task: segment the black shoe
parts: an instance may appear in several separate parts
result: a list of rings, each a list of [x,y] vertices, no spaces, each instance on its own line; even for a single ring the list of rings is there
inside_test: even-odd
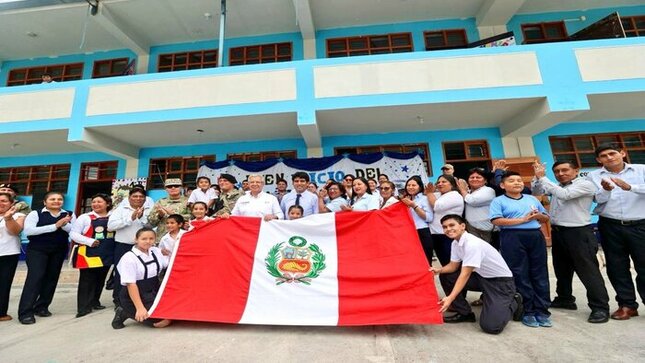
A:
[[[596,310],[592,311],[588,319],[589,324],[590,323],[604,323],[608,322],[609,318],[609,311]]]
[[[124,312],[123,308],[119,307],[118,306],[115,310],[115,316],[112,321],[111,325],[112,325],[113,329],[121,329],[125,327],[123,323],[128,318],[124,316]]]
[[[464,315],[458,313],[452,316],[448,317],[444,317],[444,322],[447,323],[451,323],[472,322],[476,322],[475,314],[471,312],[470,314]]]
[[[517,304],[517,307],[512,316],[513,321],[521,321],[522,318],[524,314],[523,298],[522,298],[521,294],[517,293],[513,296],[513,298]]]
[[[113,290],[114,288],[114,274],[111,274],[107,281],[106,281],[105,285],[105,289],[108,290]]]
[[[31,316],[29,317],[25,317],[27,318],[20,319],[21,324],[26,325],[28,325],[36,323],[35,317]]]
[[[52,316],[52,314],[48,309],[44,309],[36,312],[35,315],[39,316],[40,317],[48,317]]]
[[[91,310],[89,311],[85,311],[77,313],[75,317],[78,318],[85,316],[92,312]]]
[[[100,304],[96,304],[98,305],[94,305],[93,308],[95,310],[100,310],[107,309],[105,308],[107,307]]]
[[[577,310],[577,305],[575,302],[575,297],[571,300],[563,300],[558,297],[556,297],[551,303],[550,307],[553,308],[560,309],[573,310]]]

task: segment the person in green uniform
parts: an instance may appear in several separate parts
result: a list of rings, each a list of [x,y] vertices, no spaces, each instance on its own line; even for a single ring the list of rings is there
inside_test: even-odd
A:
[[[166,234],[166,221],[168,217],[173,214],[178,214],[185,218],[185,220],[189,220],[191,215],[187,206],[188,198],[182,195],[182,180],[178,178],[170,178],[165,181],[164,185],[169,197],[162,198],[156,202],[152,208],[148,217],[148,222],[153,226],[157,227],[157,243],[160,237]]]
[[[15,202],[14,205],[16,213],[21,213],[26,215],[31,212],[29,205],[25,202],[17,199],[17,191],[13,185],[9,184],[0,184],[0,193],[9,193],[12,197]]]

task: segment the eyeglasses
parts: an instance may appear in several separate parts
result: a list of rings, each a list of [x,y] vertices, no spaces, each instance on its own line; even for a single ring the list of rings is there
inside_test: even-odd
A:
[[[172,185],[170,186],[166,186],[167,189],[181,188],[180,187],[179,185]]]

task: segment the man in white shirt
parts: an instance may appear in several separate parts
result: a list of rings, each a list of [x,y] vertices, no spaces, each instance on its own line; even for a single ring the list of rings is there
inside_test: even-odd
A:
[[[607,266],[607,274],[611,283],[615,290],[619,309],[611,314],[611,318],[617,320],[627,320],[638,315],[638,305],[630,268],[630,257],[633,262],[637,274],[636,283],[641,299],[645,303],[645,165],[639,164],[629,164],[624,162],[625,152],[619,147],[612,145],[602,145],[595,149],[596,159],[603,167],[588,174],[588,178],[599,188],[594,197],[597,204],[594,213],[599,215],[598,226]]]
[[[518,322],[522,316],[523,308],[521,295],[516,292],[513,276],[502,256],[490,244],[466,231],[466,221],[459,215],[451,214],[443,217],[441,221],[445,235],[452,239],[450,263],[440,268],[431,267],[431,271],[437,274],[445,274],[445,288],[448,295],[440,301],[441,306],[440,311],[445,312],[451,306],[458,312],[454,315],[443,319],[445,323],[475,322],[475,316],[465,298],[466,291],[483,291],[482,311],[480,315],[480,325],[483,331],[490,334],[498,334],[502,332],[506,325],[512,319]]]
[[[302,207],[304,211],[303,217],[318,213],[318,199],[317,195],[307,190],[310,179],[308,174],[304,172],[297,172],[292,175],[293,190],[282,197],[281,206],[283,212],[288,218],[288,214],[287,212],[291,206],[298,205]]]
[[[557,295],[551,304],[551,308],[559,308],[573,310],[577,309],[575,297],[572,293],[572,282],[574,270],[587,290],[587,296],[588,304],[592,311],[588,319],[589,323],[606,323],[609,318],[609,298],[599,266],[596,254],[598,250],[598,242],[591,227],[591,217],[590,210],[597,188],[591,181],[578,177],[579,169],[575,161],[559,161],[553,165],[552,170],[559,185],[546,178],[544,165],[536,162],[534,165],[535,177],[532,183],[532,190],[534,195],[551,195],[551,205],[550,210],[552,233],[552,258],[554,270],[557,280],[556,291]]]
[[[266,222],[274,219],[283,219],[284,215],[281,209],[276,197],[268,193],[263,192],[264,181],[262,175],[250,175],[248,179],[250,191],[238,199],[230,215],[235,216],[239,216],[262,217]],[[226,212],[219,217],[224,218],[230,217]]]

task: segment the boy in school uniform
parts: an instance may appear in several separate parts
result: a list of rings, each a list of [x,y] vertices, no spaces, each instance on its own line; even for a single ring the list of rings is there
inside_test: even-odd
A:
[[[522,297],[516,291],[512,273],[498,251],[485,241],[466,231],[466,221],[459,215],[452,214],[444,216],[441,220],[442,227],[445,235],[453,240],[451,250],[450,263],[442,267],[431,267],[432,271],[437,274],[445,274],[445,286],[447,295],[439,302],[442,306],[440,311],[444,313],[451,305],[457,314],[443,319],[445,323],[474,322],[475,316],[465,298],[466,291],[483,291],[483,306],[480,318],[480,325],[483,331],[490,334],[500,334],[511,319],[518,321],[522,318],[523,312]]]
[[[518,292],[522,295],[524,308],[523,324],[530,327],[552,327],[549,310],[550,302],[550,297],[547,261],[546,242],[540,228],[540,223],[548,222],[549,218],[544,208],[536,198],[530,195],[522,194],[524,187],[522,177],[516,172],[508,171],[502,177],[500,186],[506,193],[495,198],[490,205],[490,219],[493,224],[500,227],[500,252],[513,274]]]
[[[207,210],[211,208],[215,202],[217,198],[217,193],[211,186],[211,182],[209,178],[205,176],[201,176],[197,178],[197,188],[193,190],[188,199],[187,207],[191,208],[194,203],[199,202],[204,202],[207,206]]]

